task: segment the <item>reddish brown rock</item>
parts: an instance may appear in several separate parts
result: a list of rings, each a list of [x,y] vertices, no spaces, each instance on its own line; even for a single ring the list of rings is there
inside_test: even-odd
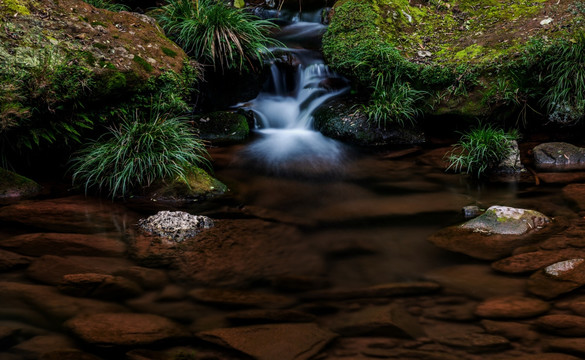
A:
[[[54,255],[62,256],[73,255],[96,256],[123,256],[126,250],[126,246],[119,238],[112,234],[97,234],[93,235],[85,234],[55,233],[30,233],[16,236],[0,240],[0,247],[25,255],[31,256]]]
[[[37,281],[48,284],[55,285],[59,285],[62,281],[64,276],[70,274],[99,273],[104,274],[111,274],[132,264],[123,259],[109,258],[77,257],[62,257],[50,255],[46,255],[35,260],[27,269],[27,276]]]
[[[46,335],[40,335],[24,341],[13,347],[10,351],[21,356],[24,359],[39,359],[43,357],[45,353],[49,353],[54,351],[75,349],[75,342],[71,339],[63,335],[57,334],[48,334]]]
[[[523,295],[526,279],[522,278],[498,275],[487,265],[458,265],[434,270],[425,274],[425,277],[440,284],[443,288],[443,291],[447,293],[462,294],[473,298],[484,299],[496,296],[513,295]]]
[[[293,310],[269,310],[255,309],[253,310],[245,310],[231,313],[226,316],[228,320],[235,324],[252,324],[275,323],[295,323],[312,322],[316,320],[315,316],[301,311]]]
[[[560,261],[576,258],[585,258],[585,249],[567,248],[569,249],[549,250],[541,250],[518,254],[492,263],[492,268],[498,271],[509,273],[517,273],[532,272]]]
[[[572,172],[539,172],[538,177],[542,183],[549,184],[565,184],[585,182],[585,172],[576,171]]]
[[[113,272],[113,275],[122,276],[133,281],[142,287],[142,288],[151,290],[154,289],[159,289],[167,285],[169,281],[167,274],[162,270],[157,269],[153,269],[137,266],[132,266],[130,267],[125,267],[117,271]]]
[[[477,305],[475,302],[467,302],[463,303],[450,305],[435,305],[424,310],[424,316],[430,318],[451,321],[471,321],[476,319],[474,312]]]
[[[20,255],[16,253],[8,251],[2,250],[0,248],[0,272],[7,271],[17,268],[21,268],[25,267],[29,265],[32,259],[29,257]]]
[[[206,341],[225,347],[237,350],[259,360],[308,360],[318,353],[326,345],[337,336],[333,333],[314,324],[268,324],[264,325],[217,329],[198,333],[197,336]]]
[[[566,339],[558,338],[547,340],[544,344],[544,348],[548,351],[555,351],[572,354],[578,356],[578,359],[583,359],[585,356],[585,338],[574,338]]]
[[[78,316],[66,322],[65,326],[75,335],[85,342],[97,346],[107,347],[124,346],[145,346],[171,340],[175,340],[189,336],[189,333],[179,325],[167,319],[160,316],[148,314],[124,313],[99,313],[95,314],[85,315]]]
[[[328,327],[337,333],[347,336],[385,336],[398,337],[417,338],[425,336],[425,332],[416,319],[409,314],[402,307],[394,305],[386,306],[370,306],[354,312],[349,312],[336,315],[328,321]]]
[[[535,323],[540,329],[557,335],[568,336],[585,336],[585,317],[583,317],[574,315],[559,314],[555,315],[549,315],[538,318]]]
[[[580,358],[571,355],[559,353],[544,353],[540,354],[522,355],[522,360],[580,360]]]
[[[562,190],[563,197],[576,206],[577,210],[585,210],[585,184],[570,184],[565,186]]]
[[[470,353],[477,353],[496,352],[505,350],[511,348],[512,346],[509,340],[503,337],[495,335],[476,333],[467,334],[447,335],[436,338],[436,340],[440,343],[451,347],[458,348]]]
[[[126,305],[136,312],[153,314],[163,316],[181,323],[189,323],[200,319],[207,314],[214,313],[214,310],[209,307],[188,300],[166,301],[159,301],[157,293],[147,293],[137,298],[127,300]]]
[[[422,281],[420,282],[389,283],[354,289],[330,289],[311,292],[302,295],[304,299],[313,300],[344,300],[370,298],[383,298],[399,296],[418,295],[436,292],[440,289],[440,285],[434,282]]]
[[[553,264],[533,274],[528,281],[527,286],[527,290],[534,294],[542,297],[546,299],[551,299],[563,294],[570,292],[584,285],[585,285],[585,259],[578,258],[564,261]]]
[[[139,285],[134,282],[123,277],[102,274],[88,273],[83,274],[72,274],[64,275],[62,280],[58,287],[61,292],[69,295],[81,297],[88,297],[112,300],[120,300],[135,297],[139,295],[143,292]]]
[[[86,299],[67,296],[60,293],[53,287],[41,285],[33,285],[10,282],[0,282],[0,308],[4,310],[10,310],[9,312],[13,317],[21,314],[25,314],[25,310],[30,309],[47,318],[59,322],[64,321],[74,316],[99,312],[114,312],[125,311],[124,307],[116,304],[90,299]],[[25,320],[29,319],[28,315]]]
[[[477,306],[475,313],[478,316],[485,318],[517,319],[522,318],[528,318],[544,314],[549,311],[551,307],[549,303],[538,299],[519,296],[504,296],[500,297],[488,298]]]
[[[518,340],[524,342],[532,342],[537,340],[539,336],[538,332],[533,331],[531,325],[523,323],[506,321],[498,321],[483,319],[481,323],[487,333],[504,337],[511,340]]]
[[[94,355],[77,350],[73,349],[65,349],[61,350],[55,350],[46,352],[41,356],[40,360],[102,360],[102,359]]]
[[[0,221],[15,222],[34,227],[41,228],[56,232],[85,233],[100,233],[118,231],[118,222],[131,222],[126,209],[107,200],[99,200],[87,198],[79,196],[37,201],[26,201],[0,208]]]
[[[256,292],[222,289],[194,289],[189,292],[189,295],[196,300],[200,302],[225,307],[248,307],[271,308],[284,308],[289,307],[295,303],[295,299],[285,296],[273,294]]]

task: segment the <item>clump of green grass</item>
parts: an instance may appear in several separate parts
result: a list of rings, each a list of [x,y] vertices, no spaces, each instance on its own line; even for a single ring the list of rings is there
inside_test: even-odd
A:
[[[418,90],[412,88],[409,83],[400,81],[398,78],[394,78],[390,83],[384,74],[378,74],[374,88],[368,104],[363,106],[364,112],[368,117],[369,120],[375,122],[379,127],[384,128],[391,123],[397,123],[401,126],[404,126],[406,121],[414,124],[418,116],[422,114],[422,110],[419,105],[428,93]]]
[[[123,118],[119,126],[110,128],[106,134],[82,148],[72,160],[73,182],[84,184],[86,191],[91,188],[96,188],[101,191],[107,191],[112,198],[120,196],[124,197],[143,187],[147,187],[157,181],[164,180],[181,179],[187,183],[188,169],[194,166],[207,164],[207,153],[203,142],[197,137],[186,118],[169,114],[161,114],[153,110],[145,120],[136,110],[131,116]]]
[[[491,125],[481,125],[463,134],[458,143],[454,145],[451,153],[448,158],[449,162],[449,166],[447,170],[452,169],[458,172],[462,172],[465,168],[465,172],[479,178],[485,175],[487,171],[494,169],[503,160],[509,156],[511,152],[510,142],[518,139],[518,133],[514,130],[507,132],[502,129],[498,129]]]
[[[242,70],[245,66],[249,66],[253,69],[256,61],[262,62],[265,57],[270,55],[267,46],[281,46],[280,42],[269,37],[270,32],[278,26],[269,21],[260,19],[252,14],[230,6],[220,0],[168,0],[166,5],[162,6],[154,15],[168,36],[183,48],[186,52],[205,64],[210,64],[221,69],[237,69]]]

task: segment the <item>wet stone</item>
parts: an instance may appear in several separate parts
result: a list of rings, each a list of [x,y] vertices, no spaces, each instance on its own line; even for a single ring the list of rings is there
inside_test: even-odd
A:
[[[269,324],[232,328],[226,328],[200,332],[196,335],[203,340],[228,348],[237,350],[259,360],[307,360],[319,353],[322,348],[335,338],[335,334],[314,324]]]
[[[580,358],[568,354],[556,353],[543,353],[539,354],[525,355],[522,356],[522,360],[580,360]],[[565,340],[572,340],[570,339],[562,339]]]
[[[501,336],[476,333],[471,334],[465,334],[450,336],[451,335],[435,338],[440,343],[449,346],[462,349],[470,353],[500,352],[511,348],[512,346],[509,340]]]
[[[441,288],[438,283],[427,281],[419,282],[390,283],[355,289],[332,289],[310,292],[303,295],[303,298],[309,300],[342,300],[366,298],[382,298],[398,296],[417,295],[432,293],[436,292]]]
[[[527,290],[532,293],[546,299],[551,299],[563,294],[570,292],[584,285],[585,285],[585,262],[581,259],[572,259],[553,264],[531,275],[527,284]]]
[[[40,335],[24,341],[15,346],[10,349],[11,353],[17,354],[25,358],[35,359],[42,358],[45,353],[49,353],[55,351],[70,349],[75,349],[75,344],[72,339],[63,335],[55,334],[48,334],[46,335]]]
[[[585,169],[585,149],[563,142],[552,142],[548,143],[544,143],[537,146],[533,149],[534,165],[538,170],[551,171],[556,171],[579,170]]]
[[[241,311],[228,314],[226,319],[235,324],[252,324],[275,323],[297,323],[312,322],[316,320],[315,316],[304,312],[293,310],[247,310],[245,311]]]
[[[133,281],[143,288],[150,290],[155,289],[159,289],[163,287],[168,284],[169,280],[167,275],[164,271],[157,269],[153,269],[137,266],[133,266],[127,267],[114,272],[112,275],[121,276]]]
[[[73,349],[65,349],[61,350],[55,350],[46,352],[42,354],[40,360],[102,360],[102,359],[94,355],[77,350]]]
[[[196,300],[203,303],[212,304],[218,306],[236,308],[247,307],[270,308],[286,308],[292,306],[296,301],[295,299],[285,296],[273,294],[256,292],[222,289],[194,289],[189,292],[189,295]]]
[[[538,318],[535,323],[540,329],[557,335],[566,336],[585,336],[585,317],[573,315],[557,314],[559,315],[549,315]]]
[[[518,254],[492,263],[492,268],[498,271],[509,273],[522,273],[535,271],[553,264],[559,262],[570,259],[585,257],[585,249],[580,249],[569,248],[565,249],[545,250],[534,251]],[[553,272],[559,272],[553,269],[568,265],[570,263],[566,263],[563,265],[558,265],[552,268]]]
[[[62,281],[58,286],[59,290],[64,293],[69,295],[81,297],[88,297],[112,300],[120,300],[135,297],[139,295],[143,292],[139,285],[134,282],[123,277],[101,274],[87,273],[85,274],[72,274],[64,275]]]
[[[526,324],[517,322],[503,321],[497,321],[485,319],[481,321],[481,325],[483,326],[487,333],[494,335],[499,335],[511,340],[530,341],[534,341],[539,338],[539,334],[532,330],[532,326],[530,324]]]
[[[126,246],[122,241],[111,234],[81,234],[59,233],[34,233],[15,236],[6,239],[0,240],[0,247],[6,249],[25,255],[31,256],[54,255],[62,256],[73,255],[98,256],[123,256],[126,250]]]
[[[425,332],[416,319],[406,312],[404,308],[394,305],[389,305],[385,306],[370,306],[360,310],[339,314],[335,316],[328,322],[328,326],[334,331],[345,336],[391,336],[411,338],[417,338],[425,336]]]
[[[464,223],[461,227],[465,229],[492,234],[511,235],[522,235],[542,227],[551,221],[547,216],[537,211],[494,205],[487,209],[485,213],[476,218]]]
[[[475,302],[467,302],[467,303],[451,305],[436,305],[424,310],[424,316],[429,318],[452,321],[463,321],[461,322],[471,321],[477,319],[474,313],[477,303]]]
[[[509,319],[528,318],[544,314],[549,311],[551,307],[549,303],[538,299],[519,296],[506,296],[487,299],[478,305],[475,311],[475,315],[485,318],[494,318]]]
[[[570,184],[565,186],[562,190],[563,197],[576,206],[578,210],[585,211],[585,184]]]
[[[0,248],[0,272],[8,271],[19,268],[23,268],[27,266],[31,263],[32,259],[26,256],[19,255],[19,254],[8,251],[2,250]]]
[[[99,313],[94,314],[78,316],[66,322],[65,326],[75,335],[85,342],[97,346],[105,347],[126,346],[145,346],[186,337],[190,334],[179,325],[167,319],[160,316],[148,314],[126,313]]]

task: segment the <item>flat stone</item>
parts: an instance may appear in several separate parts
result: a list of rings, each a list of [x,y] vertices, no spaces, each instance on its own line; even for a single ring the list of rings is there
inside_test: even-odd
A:
[[[549,184],[569,184],[574,183],[585,182],[585,172],[581,171],[577,172],[539,172],[538,177],[542,183]]]
[[[544,314],[550,310],[551,306],[549,303],[538,299],[519,296],[505,296],[503,297],[496,297],[487,299],[478,305],[475,311],[475,315],[485,318],[516,319],[533,317]]]
[[[31,263],[32,259],[29,257],[18,254],[13,252],[2,250],[0,248],[0,272],[9,271],[18,268],[22,268],[27,266]]]
[[[383,298],[401,296],[429,294],[440,290],[441,286],[435,282],[425,281],[419,282],[390,283],[355,289],[332,289],[309,292],[301,296],[305,299],[310,300],[344,300],[368,298]]]
[[[535,271],[561,261],[577,258],[585,258],[585,249],[571,248],[565,248],[567,249],[543,250],[533,251],[519,254],[503,259],[497,261],[492,264],[492,268],[498,271],[507,273],[516,274]]]
[[[228,348],[237,350],[258,360],[307,360],[319,353],[322,348],[335,338],[335,334],[314,324],[269,324],[263,325],[218,329],[200,332],[196,335],[203,340]]]
[[[165,317],[183,324],[188,324],[201,319],[205,315],[213,311],[211,308],[193,302],[188,300],[164,301],[159,301],[159,296],[155,293],[147,293],[142,296],[125,301],[126,305],[136,312],[153,314]]]
[[[578,359],[582,359],[585,355],[585,338],[565,338],[567,339],[559,338],[554,339],[550,339],[545,341],[543,346],[545,350],[550,351],[555,351],[572,354],[578,356]]]
[[[252,324],[275,323],[297,323],[312,322],[316,320],[315,316],[302,311],[292,310],[265,310],[260,309],[256,310],[247,310],[229,313],[226,318],[234,324]]]
[[[534,163],[535,168],[539,170],[554,171],[558,171],[581,170],[585,169],[585,149],[573,145],[568,143],[560,142],[551,142],[549,143],[544,143],[537,146],[533,149]]]
[[[159,289],[164,287],[169,283],[169,279],[165,271],[157,269],[152,269],[144,267],[136,266],[132,266],[130,267],[125,267],[119,270],[113,272],[112,274],[117,276],[121,276],[133,281],[143,288],[149,290]]]
[[[523,355],[521,360],[580,360],[580,358],[571,355],[559,353],[544,353],[540,354]],[[571,339],[567,339],[565,340],[569,340]]]
[[[63,276],[70,274],[97,273],[106,274],[111,274],[127,266],[131,263],[124,259],[92,257],[63,257],[51,255],[45,255],[33,261],[31,265],[27,268],[27,276],[37,281],[47,284],[54,285],[58,285],[62,282]]]
[[[413,317],[402,307],[395,305],[389,305],[385,306],[369,306],[357,311],[338,314],[328,321],[329,328],[335,332],[347,336],[390,336],[412,338],[425,337],[425,332],[417,320]]]
[[[40,360],[103,360],[96,356],[79,350],[71,349],[63,349],[61,350],[54,350],[43,353]]]
[[[97,234],[93,235],[87,234],[53,233],[33,233],[15,236],[0,240],[0,247],[6,249],[25,255],[31,256],[54,255],[62,256],[73,255],[98,256],[110,256],[114,257],[124,255],[127,246],[118,238],[109,234]]]
[[[434,270],[425,274],[425,277],[442,285],[444,293],[462,294],[474,298],[481,299],[485,299],[496,296],[515,295],[523,295],[526,281],[524,278],[516,278],[509,276],[502,276],[495,273],[489,266],[483,265],[458,265],[447,267]]]
[[[19,355],[26,359],[27,358],[44,359],[44,354],[50,352],[68,349],[75,349],[75,343],[71,338],[58,334],[49,334],[45,335],[40,335],[26,340],[11,348],[11,352]]]
[[[87,297],[111,300],[121,300],[138,296],[143,292],[139,285],[134,282],[123,277],[103,274],[87,273],[82,274],[68,274],[63,276],[62,282],[58,285],[58,289],[62,292],[69,295],[81,297]]]
[[[71,332],[85,342],[97,346],[104,347],[127,346],[146,346],[172,340],[183,338],[189,335],[187,331],[179,325],[167,319],[160,316],[148,314],[126,313],[96,313],[98,314],[81,315],[67,321],[65,325]]]
[[[530,324],[521,323],[517,322],[503,321],[498,321],[483,319],[485,320],[481,320],[481,325],[483,326],[487,333],[494,335],[499,335],[511,340],[533,341],[539,338],[539,334],[535,332]]]
[[[12,282],[0,282],[0,308],[4,310],[9,310],[12,315],[24,314],[23,310],[30,309],[51,320],[61,322],[78,315],[102,312],[120,312],[126,310],[123,306],[108,302],[91,299],[77,298],[61,294],[58,290],[51,286],[23,284]]]
[[[577,259],[572,259],[553,264],[531,275],[527,283],[527,290],[532,293],[546,299],[551,299],[563,294],[570,292],[584,285],[585,285],[585,260],[579,258]]]
[[[424,316],[430,318],[451,321],[461,321],[463,322],[475,320],[477,318],[474,313],[474,311],[477,305],[475,302],[465,302],[465,303],[449,305],[435,305],[431,307],[425,308],[424,312]]]
[[[84,233],[101,233],[118,231],[118,223],[131,223],[128,210],[107,200],[100,200],[92,199],[81,196],[68,197],[38,201],[24,201],[0,208],[0,221],[15,222],[28,226],[45,229],[55,232]]]
[[[191,297],[200,302],[225,307],[247,307],[270,308],[284,308],[289,307],[295,303],[295,299],[285,296],[273,294],[256,292],[224,289],[195,289],[188,292]]]
[[[448,335],[436,338],[439,343],[452,347],[459,348],[467,352],[472,353],[501,352],[512,347],[512,346],[509,340],[503,337],[495,335],[475,333],[470,334],[456,335]]]
[[[535,325],[539,328],[543,330],[557,335],[566,336],[573,336],[577,337],[581,336],[585,336],[585,317],[573,315],[559,314],[549,315],[541,317],[536,320]]]

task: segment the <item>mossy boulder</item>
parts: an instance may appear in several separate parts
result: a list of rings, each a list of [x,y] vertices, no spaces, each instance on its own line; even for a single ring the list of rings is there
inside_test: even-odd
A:
[[[219,111],[196,117],[194,121],[194,126],[199,130],[199,134],[202,139],[207,140],[214,144],[226,144],[242,142],[249,136],[250,128],[247,120],[245,116],[240,114],[227,111]]]
[[[35,196],[40,192],[41,188],[39,184],[32,180],[10,171],[0,168],[0,204],[3,204]]]
[[[564,40],[566,45],[578,38],[577,33],[584,27],[585,7],[576,2],[513,0],[475,0],[430,1],[416,0],[339,0],[331,12],[330,26],[322,41],[326,61],[336,70],[353,79],[358,88],[367,89],[376,87],[377,74],[392,74],[396,80],[407,82],[418,89],[428,91],[426,115],[447,115],[473,119],[477,117],[494,117],[517,120],[518,115],[524,120],[527,113],[535,116],[543,96],[556,79],[546,78],[550,65],[559,52],[547,50]]]
[[[412,127],[405,127],[397,123],[389,124],[384,128],[380,127],[374,122],[370,121],[361,109],[359,102],[354,99],[349,99],[345,98],[338,101],[331,102],[318,108],[313,115],[314,119],[314,127],[326,136],[348,143],[361,146],[380,146],[414,144],[422,143],[426,140],[422,130]]]
[[[150,200],[160,202],[167,202],[180,204],[200,201],[224,194],[228,189],[226,185],[210,175],[203,169],[196,167],[192,167],[189,171],[187,177],[187,182],[179,178],[172,180],[158,183],[151,186],[147,191],[147,196]]]

